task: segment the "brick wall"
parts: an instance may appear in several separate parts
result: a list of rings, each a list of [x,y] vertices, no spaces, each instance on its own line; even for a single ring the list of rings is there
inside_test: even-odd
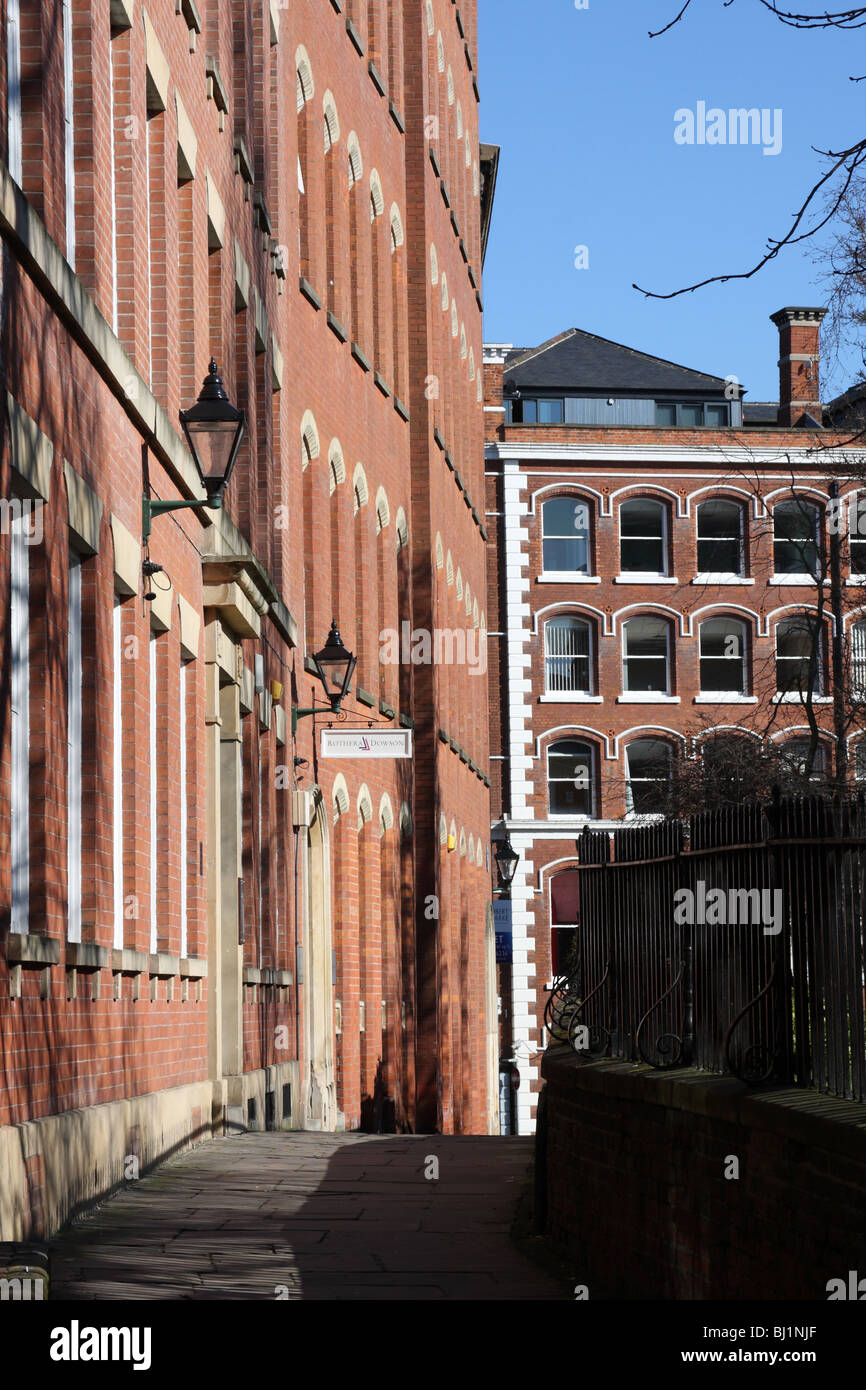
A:
[[[863,1275],[866,1234],[862,1197],[864,1142],[859,1106],[803,1092],[751,1092],[741,1082],[691,1071],[664,1074],[611,1062],[584,1063],[563,1047],[547,1053],[543,1068],[546,1084],[544,1115],[548,1237],[567,1257],[576,1284],[587,1284],[590,1298],[669,1300],[825,1300],[830,1279],[847,1279],[851,1268]]]
[[[74,1],[72,58],[77,279],[69,307],[6,227],[2,287],[3,385],[54,449],[44,543],[31,551],[30,935],[58,945],[48,970],[7,960],[7,920],[0,922],[0,1125],[212,1076],[207,1013],[215,1010],[208,871],[219,831],[209,780],[221,687],[237,680],[211,644],[215,607],[206,607],[202,577],[243,549],[242,578],[262,631],[230,633],[248,677],[260,662],[265,692],[239,708],[243,906],[241,1065],[250,1072],[303,1057],[308,983],[293,983],[308,880],[291,815],[291,791],[318,788],[330,829],[331,906],[342,1031],[334,1036],[338,1104],[350,1127],[363,1122],[382,1089],[396,1125],[485,1130],[489,1106],[477,1035],[485,1026],[488,798],[485,682],[466,665],[381,664],[382,627],[483,629],[486,602],[482,504],[481,325],[475,17],[443,0],[424,5],[210,3],[198,34],[172,6]],[[181,874],[186,873],[187,957],[210,964],[210,976],[159,975],[115,955],[112,608],[119,581],[113,517],[138,546],[143,489],[164,500],[190,495],[178,441],[178,410],[193,404],[212,353],[248,425],[221,518],[185,510],[155,519],[150,545],[157,602],[145,601],[140,569],[120,591],[122,639],[124,950],[152,955],[149,633],[156,623],[156,950],[180,962]],[[98,964],[78,969],[67,929],[66,591],[70,517],[62,474],[68,460],[103,507],[94,553],[84,557],[82,941]],[[66,243],[61,10],[22,2],[22,54],[30,65],[22,111],[26,201],[62,252]],[[301,720],[294,744],[277,719],[321,697],[306,658],[323,643],[333,617],[360,663],[346,711],[351,727],[414,725],[414,762],[330,762],[319,757],[318,720]],[[0,912],[9,913],[10,749],[7,687],[0,722]],[[186,669],[187,796],[178,781],[180,670]],[[11,429],[3,427],[0,497],[16,489]],[[465,585],[460,603],[436,563],[438,533]],[[0,535],[0,625],[8,633],[8,535]],[[200,619],[196,650],[189,652],[181,601]],[[7,133],[6,66],[0,65],[0,131]],[[441,817],[458,828],[453,852],[440,839]],[[182,810],[187,814],[187,865],[179,862]],[[430,275],[432,243],[449,301]]]

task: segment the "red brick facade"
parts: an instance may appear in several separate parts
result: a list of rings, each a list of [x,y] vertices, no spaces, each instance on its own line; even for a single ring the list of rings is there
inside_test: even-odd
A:
[[[44,541],[26,546],[30,601],[10,599],[10,526],[0,534],[0,622],[4,636],[0,799],[0,1126],[212,1080],[214,1122],[265,1123],[250,1076],[262,1073],[266,1108],[286,1123],[486,1131],[490,1125],[491,1039],[486,683],[470,665],[380,662],[380,632],[446,629],[485,632],[477,46],[474,3],[201,3],[71,0],[71,51],[64,52],[62,6],[8,0],[0,82],[3,384],[9,398],[0,451],[0,498],[43,501]],[[248,425],[222,512],[179,510],[154,519],[148,555],[163,571],[141,577],[141,495],[173,501],[200,495],[191,458],[179,439],[178,410],[193,405],[211,354]],[[302,718],[293,742],[291,708],[322,701],[306,659],[323,644],[333,617],[359,663],[341,727],[413,729],[413,761],[323,759],[318,734],[330,717]],[[81,893],[71,878],[69,553],[81,564]],[[10,696],[29,680],[27,775],[15,771]],[[28,823],[29,892],[9,865],[15,816]],[[20,35],[21,106],[8,81]],[[462,589],[446,584],[445,549]],[[115,814],[115,754],[123,815]]]
[[[513,896],[515,964],[501,968],[505,1052],[515,1051],[525,1080],[518,1097],[524,1133],[533,1125],[534,1095],[540,1087],[537,1053],[547,1045],[542,1013],[556,965],[551,889],[553,878],[577,863],[575,841],[584,824],[611,825],[630,813],[628,748],[643,738],[694,757],[712,732],[740,732],[758,741],[809,737],[803,706],[777,696],[779,625],[790,615],[817,611],[818,587],[801,577],[778,573],[774,508],[794,495],[815,502],[819,553],[828,556],[833,513],[828,494],[830,476],[838,478],[843,524],[864,480],[850,436],[791,426],[791,401],[821,417],[821,405],[798,384],[807,365],[811,392],[817,392],[818,330],[822,311],[785,311],[775,316],[782,342],[780,426],[717,430],[504,423],[503,352],[486,349],[487,511],[491,532],[488,579],[490,627],[492,801],[494,826],[504,827],[521,856]],[[589,559],[585,578],[544,573],[542,510],[544,502],[562,496],[587,509]],[[699,504],[716,498],[736,502],[741,519],[742,567],[739,577],[700,573],[696,523]],[[557,616],[573,616],[588,624],[587,694],[552,694],[546,671],[545,624]],[[626,624],[644,615],[660,622],[668,635],[667,694],[630,693],[624,679]],[[635,497],[661,504],[664,559],[658,579],[638,578],[623,561],[620,508]],[[704,622],[728,618],[742,638],[742,694],[708,693]],[[555,811],[550,746],[569,739],[584,748],[590,788],[580,814]],[[815,702],[825,769],[834,770],[835,727],[829,675],[833,625],[827,579],[820,618],[824,633],[822,694]],[[842,614],[846,651],[851,652],[852,626],[862,614],[862,580],[843,525],[841,546]],[[852,778],[866,719],[849,712],[846,734]],[[842,461],[830,462],[827,449],[842,444]],[[794,313],[813,316],[805,326],[790,320]]]

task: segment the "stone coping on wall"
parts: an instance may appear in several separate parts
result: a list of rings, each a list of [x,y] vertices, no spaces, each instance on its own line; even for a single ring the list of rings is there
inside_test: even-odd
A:
[[[731,1076],[724,1076],[694,1068],[684,1068],[662,1072],[647,1065],[604,1059],[583,1059],[567,1046],[553,1045],[543,1054],[541,1076],[558,1088],[573,1084],[582,1091],[594,1091],[613,1098],[640,1102],[729,1122],[750,1130],[771,1131],[802,1144],[839,1153],[866,1163],[866,1105],[813,1091],[784,1087],[758,1090]]]

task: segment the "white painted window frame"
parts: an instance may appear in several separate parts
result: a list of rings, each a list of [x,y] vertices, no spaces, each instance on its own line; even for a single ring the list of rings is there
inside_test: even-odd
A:
[[[21,98],[21,55],[20,0],[7,0],[6,12],[7,110],[7,143],[9,172],[14,180],[21,186],[23,174],[23,132]]]

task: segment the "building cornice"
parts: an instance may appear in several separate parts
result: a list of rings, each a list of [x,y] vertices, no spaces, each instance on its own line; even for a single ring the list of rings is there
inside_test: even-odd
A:
[[[736,444],[696,446],[692,445],[600,443],[595,442],[559,444],[549,442],[503,441],[486,443],[485,461],[534,465],[544,463],[596,463],[649,466],[655,465],[669,470],[672,466],[700,463],[708,467],[742,464],[752,466],[757,463],[781,466],[789,462],[817,467],[822,463],[827,466],[836,458],[836,450],[829,448],[820,449],[791,446],[772,448],[757,444],[742,445]]]

